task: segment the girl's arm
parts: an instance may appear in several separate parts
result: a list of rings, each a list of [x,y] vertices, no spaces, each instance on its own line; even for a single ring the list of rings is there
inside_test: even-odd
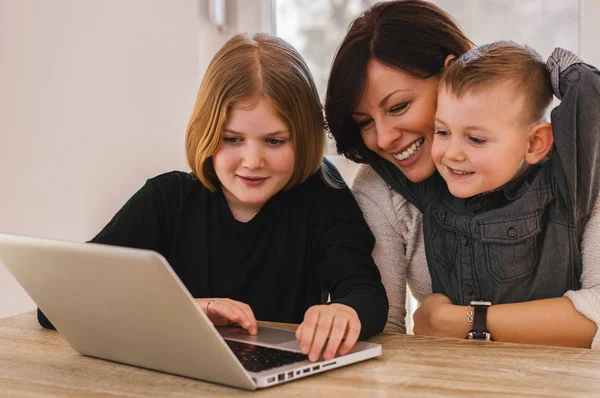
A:
[[[359,317],[361,326],[360,338],[367,338],[382,331],[387,319],[389,306],[387,296],[378,270],[373,260],[372,253],[375,241],[373,235],[364,219],[361,211],[349,189],[329,189],[327,195],[321,195],[319,206],[322,211],[315,239],[319,259],[316,265],[317,277],[324,290],[330,294],[330,304],[335,303],[346,305],[354,309]]]
[[[303,320],[296,333],[303,353],[308,354],[311,360],[316,360],[322,350],[324,359],[330,359],[338,352],[343,355],[350,350],[358,338],[366,339],[384,329],[388,313],[388,302],[385,290],[382,284],[380,274],[372,258],[372,252],[375,240],[351,192],[347,187],[336,189],[330,187],[316,186],[311,190],[315,196],[314,233],[313,244],[315,260],[315,275],[323,290],[330,294],[330,303],[321,305],[314,305],[307,310]]]

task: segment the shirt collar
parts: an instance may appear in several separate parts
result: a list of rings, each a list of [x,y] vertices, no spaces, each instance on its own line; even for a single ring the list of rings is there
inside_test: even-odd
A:
[[[538,165],[532,165],[520,176],[510,181],[502,187],[502,189],[507,200],[512,201],[516,200],[525,193],[531,184],[531,182],[536,172],[540,166]]]

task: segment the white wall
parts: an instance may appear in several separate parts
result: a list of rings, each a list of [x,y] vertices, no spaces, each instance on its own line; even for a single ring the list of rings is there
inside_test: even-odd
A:
[[[264,8],[254,7],[251,16],[246,0],[228,1],[229,26],[226,32],[220,34],[208,20],[206,0],[180,0],[158,1],[136,0],[0,0],[0,231],[84,242],[94,236],[146,179],[164,171],[187,168],[184,153],[185,130],[202,74],[217,49],[237,30],[269,29]],[[0,263],[0,318],[36,307],[4,267]]]
[[[600,37],[600,2],[597,0],[580,0],[580,54],[583,60],[588,63],[600,68],[600,47],[598,44],[598,37]]]
[[[239,31],[270,30],[269,0],[228,0],[228,29],[220,34],[208,20],[206,0],[171,0],[159,1],[137,0],[0,0],[0,231],[80,241],[90,239],[148,177],[172,169],[186,169],[183,146],[185,128],[202,74],[215,51],[234,33]],[[600,50],[595,40],[600,34],[600,6],[596,0],[581,0],[581,55],[589,63],[600,66]],[[0,318],[34,308],[34,304],[0,263]],[[350,180],[353,170],[342,164],[342,169]]]

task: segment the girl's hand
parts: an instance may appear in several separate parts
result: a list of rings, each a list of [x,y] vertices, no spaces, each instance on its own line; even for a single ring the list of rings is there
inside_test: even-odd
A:
[[[204,312],[215,326],[225,326],[233,324],[238,324],[253,335],[257,334],[257,323],[250,306],[242,302],[233,300],[226,298],[204,298],[200,299],[195,299]]]
[[[317,361],[323,349],[323,359],[328,360],[333,359],[337,353],[344,356],[354,346],[359,337],[361,329],[361,323],[355,310],[347,305],[336,303],[326,305],[316,305],[311,307],[306,311],[304,319],[296,331],[296,337],[300,344],[302,353],[309,356],[310,361]]]

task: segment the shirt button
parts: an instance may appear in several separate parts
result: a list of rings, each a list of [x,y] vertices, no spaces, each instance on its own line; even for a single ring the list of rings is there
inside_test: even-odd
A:
[[[440,215],[440,219],[443,221],[447,220],[446,219],[446,213],[444,212],[443,211]]]
[[[474,290],[472,285],[467,285],[465,288],[465,293],[468,295],[472,295],[474,291]]]
[[[517,236],[517,233],[516,229],[515,229],[511,227],[511,228],[508,229],[508,233],[507,231],[509,237],[513,238]]]
[[[473,209],[476,211],[480,211],[482,207],[481,203],[476,203],[473,205]]]
[[[466,237],[462,237],[461,239],[461,243],[465,246],[467,246],[468,242],[468,241]]]

